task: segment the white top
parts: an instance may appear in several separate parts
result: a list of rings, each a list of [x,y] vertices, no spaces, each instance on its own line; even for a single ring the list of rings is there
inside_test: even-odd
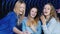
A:
[[[42,26],[44,32],[44,34],[60,34],[60,23],[57,22],[55,18],[51,18],[51,19],[47,25],[42,25]]]

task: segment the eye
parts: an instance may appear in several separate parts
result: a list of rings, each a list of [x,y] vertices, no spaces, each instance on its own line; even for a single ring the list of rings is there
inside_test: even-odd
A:
[[[34,12],[33,10],[32,12]]]

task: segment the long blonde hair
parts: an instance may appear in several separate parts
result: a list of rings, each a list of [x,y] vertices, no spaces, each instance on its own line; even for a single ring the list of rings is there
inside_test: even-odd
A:
[[[19,10],[16,10],[20,8],[17,8],[17,6],[22,4],[22,2],[25,6],[27,5],[23,2],[19,1],[17,1],[14,8],[15,13],[18,14],[17,11]],[[17,25],[19,25],[24,17],[25,15],[25,10],[21,16],[20,14],[20,18],[18,23],[17,21]]]

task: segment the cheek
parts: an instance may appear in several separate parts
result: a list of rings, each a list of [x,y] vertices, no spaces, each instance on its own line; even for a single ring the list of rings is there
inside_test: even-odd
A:
[[[20,9],[17,9],[18,14],[20,11]]]
[[[22,8],[20,8],[20,11],[22,12],[26,11]]]
[[[38,13],[35,13],[35,17],[37,14]]]
[[[34,14],[32,13],[34,12],[30,12],[30,15]]]
[[[32,13],[31,11],[30,16],[33,17],[33,12]]]
[[[22,8],[20,8],[20,11],[22,11]]]
[[[47,11],[45,10],[44,8],[43,12]]]
[[[48,10],[48,14],[50,14],[50,10]]]

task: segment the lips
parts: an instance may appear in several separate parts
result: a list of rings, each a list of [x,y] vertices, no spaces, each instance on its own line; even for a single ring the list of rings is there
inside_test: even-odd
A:
[[[45,13],[47,13],[46,11]]]
[[[35,14],[32,14],[32,16],[35,16]]]
[[[22,13],[23,13],[23,11],[19,11]]]
[[[45,12],[43,13],[47,13],[49,12]]]
[[[20,14],[24,13],[22,12],[22,11],[18,13]]]

